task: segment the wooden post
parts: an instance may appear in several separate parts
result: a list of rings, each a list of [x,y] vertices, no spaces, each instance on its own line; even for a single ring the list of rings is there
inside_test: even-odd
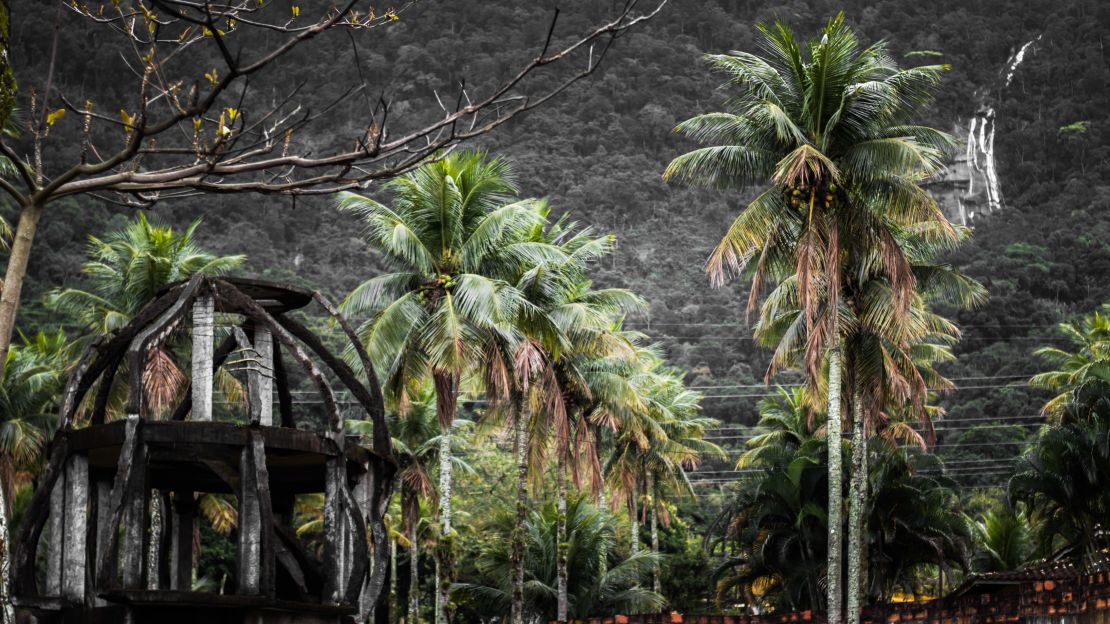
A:
[[[61,592],[62,566],[64,546],[65,518],[65,483],[66,469],[63,467],[50,494],[50,504],[47,553],[47,560],[45,584],[45,595],[50,596],[59,596]]]
[[[273,400],[274,354],[272,333],[265,326],[257,325],[253,333],[253,348],[255,352],[255,357],[249,369],[248,383],[250,399],[252,423],[255,421],[264,426],[273,426]]]
[[[259,594],[261,590],[262,570],[262,550],[263,546],[262,531],[269,528],[262,525],[263,508],[260,499],[261,494],[258,473],[255,466],[254,443],[249,439],[243,448],[240,457],[239,481],[240,485],[238,494],[239,512],[237,558],[238,593],[245,595]]]
[[[327,604],[338,604],[342,602],[346,578],[346,569],[344,541],[343,537],[345,520],[342,513],[342,489],[346,486],[343,471],[345,458],[341,455],[328,457],[325,466],[324,539],[325,539],[323,568],[324,584],[323,601]]]
[[[96,484],[96,511],[95,524],[96,528],[95,549],[95,558],[89,561],[95,563],[93,578],[95,579],[95,572],[103,568],[103,560],[109,544],[109,532],[119,529],[111,525],[111,498],[112,482],[105,479],[97,479]],[[108,604],[104,599],[97,597],[93,600],[95,605],[102,606]],[[95,580],[91,585],[96,585]]]
[[[85,597],[86,564],[89,491],[88,458],[84,455],[73,454],[67,464],[65,480],[65,523],[61,586],[61,595],[67,599],[83,602]]]
[[[209,295],[196,297],[193,308],[192,390],[192,421],[212,421],[212,411],[214,338],[214,299]]]
[[[146,452],[145,443],[140,439],[136,439],[133,453],[130,484],[118,484],[123,486],[124,528],[125,533],[120,564],[122,568],[122,581],[124,589],[142,589],[144,558],[146,552],[148,493],[146,485]],[[131,414],[127,419],[139,421],[138,414]],[[134,435],[139,436],[137,427]]]
[[[170,580],[169,587],[171,591],[190,591],[192,586],[193,562],[193,536],[197,505],[193,492],[178,490],[173,493],[173,508],[170,556]]]

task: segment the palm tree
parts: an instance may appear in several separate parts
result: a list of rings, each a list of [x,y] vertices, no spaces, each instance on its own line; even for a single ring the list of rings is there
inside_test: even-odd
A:
[[[1011,501],[1025,503],[1029,509],[1037,514],[1039,551],[1047,556],[1063,546],[1071,546],[1085,553],[1093,554],[1106,547],[1107,520],[1110,516],[1110,412],[1103,410],[1042,431],[1035,445],[1025,456],[1021,466],[1009,481],[1008,492]]]
[[[685,389],[679,372],[665,368],[655,349],[641,349],[631,384],[644,407],[621,419],[615,430],[614,443],[605,471],[616,492],[627,501],[632,531],[632,552],[639,551],[640,501],[647,505],[644,509],[650,520],[652,553],[659,554],[658,527],[661,500],[668,494],[694,495],[687,472],[694,470],[705,456],[726,457],[723,449],[704,439],[706,430],[715,426],[717,421],[699,416],[701,394]],[[653,591],[660,591],[659,572],[657,568],[653,572]]]
[[[632,346],[613,328],[616,317],[643,306],[643,300],[624,289],[593,289],[586,275],[591,262],[611,252],[615,238],[611,236],[595,236],[589,228],[580,231],[565,215],[552,223],[534,229],[526,243],[543,252],[537,260],[520,266],[513,283],[528,304],[523,308],[530,312],[516,323],[522,337],[515,344],[503,343],[504,359],[513,363],[511,400],[492,414],[501,416],[513,431],[517,473],[516,506],[519,527],[527,519],[527,485],[530,476],[537,485],[554,449],[556,465],[557,507],[565,510],[567,495],[567,467],[572,467],[577,485],[582,474],[596,475],[600,469],[593,454],[589,423],[584,420],[584,408],[594,402],[588,377],[583,375],[592,359],[633,354]],[[526,550],[525,536],[519,531],[513,534],[513,582],[510,621],[516,624],[523,622],[524,604],[523,588]],[[558,619],[567,619],[567,561],[564,553],[557,563]],[[546,220],[550,207],[542,201],[535,208]],[[565,514],[559,522],[560,535],[566,534]],[[593,476],[588,480],[595,489],[599,479]]]
[[[241,255],[217,256],[201,248],[195,241],[195,233],[201,222],[196,220],[182,232],[150,223],[140,212],[136,219],[121,230],[111,233],[103,239],[91,236],[88,245],[88,258],[81,268],[87,289],[63,288],[52,290],[46,298],[49,307],[76,320],[88,333],[81,339],[84,343],[94,336],[108,334],[125,325],[166,286],[196,274],[223,275],[241,265],[245,258]],[[169,348],[157,348],[148,359],[144,379],[147,403],[153,414],[160,414],[172,405],[186,378]],[[230,384],[230,377],[224,374],[222,381]]]
[[[366,318],[359,331],[390,397],[399,404],[405,404],[416,387],[430,379],[435,391],[438,417],[441,429],[438,515],[443,546],[448,547],[451,539],[451,428],[464,375],[487,381],[486,393],[495,400],[506,397],[510,367],[500,346],[515,339],[513,323],[522,315],[520,293],[506,280],[522,262],[536,259],[544,250],[522,242],[533,227],[542,224],[543,218],[534,208],[534,200],[513,201],[515,191],[508,162],[476,152],[450,154],[386,184],[393,195],[392,207],[353,193],[340,194],[339,208],[354,214],[364,223],[367,245],[383,254],[394,270],[363,282],[347,296],[341,307],[345,315]],[[437,564],[436,623],[445,623],[450,571],[441,562]]]
[[[746,469],[759,464],[762,456],[767,453],[778,453],[778,447],[797,448],[820,433],[816,426],[816,420],[818,416],[810,406],[809,393],[805,387],[799,386],[789,389],[778,385],[775,390],[775,395],[763,398],[758,402],[757,407],[760,418],[756,426],[757,433],[745,443],[746,449],[736,461],[736,469]]]
[[[820,554],[826,547],[828,517],[823,506],[828,477],[826,439],[814,437],[797,446],[769,443],[767,450],[741,482],[736,496],[714,524],[724,528],[722,537],[707,536],[710,546],[725,546],[731,549],[718,571],[718,596],[722,598],[739,591],[749,604],[780,610],[796,610],[819,607],[824,569]],[[870,531],[866,532],[868,566],[876,570],[873,592],[879,600],[888,600],[899,589],[913,585],[920,568],[939,565],[966,567],[971,537],[959,508],[954,483],[943,476],[943,467],[935,456],[910,452],[879,438],[871,440],[871,452],[882,459],[872,469],[873,496],[866,510]]]
[[[1044,405],[1042,412],[1059,422],[1065,421],[1069,412],[1094,410],[1110,401],[1110,304],[1104,304],[1100,309],[1078,320],[1059,324],[1058,329],[1075,347],[1074,352],[1054,347],[1043,347],[1034,352],[1057,369],[1036,375],[1030,381],[1030,385],[1058,393]]]
[[[39,470],[46,440],[56,424],[56,406],[72,356],[72,345],[60,329],[52,334],[40,332],[33,338],[23,337],[23,342],[9,351],[4,376],[0,381],[0,485],[0,493],[6,501],[11,501],[16,489],[29,481],[31,475]],[[3,512],[10,515],[11,509],[5,506]]]
[[[905,123],[938,82],[942,66],[901,69],[893,62],[882,42],[863,48],[840,14],[825,26],[821,39],[802,45],[785,24],[761,25],[765,57],[743,52],[708,56],[709,63],[729,76],[728,86],[742,87],[731,111],[699,115],[679,125],[678,130],[709,146],[679,156],[669,166],[664,176],[723,189],[770,183],[741,213],[708,259],[709,274],[716,285],[741,272],[751,259],[756,259],[748,308],[754,311],[765,283],[793,277],[805,328],[804,367],[811,387],[816,387],[826,361],[828,370],[828,436],[840,439],[841,376],[844,328],[839,315],[858,291],[851,269],[864,257],[878,257],[877,269],[893,288],[896,318],[906,313],[915,282],[904,252],[892,232],[921,222],[934,224],[937,237],[954,238],[954,232],[940,209],[918,183],[942,167],[945,152],[953,143],[951,137],[934,129]],[[839,519],[842,501],[829,500],[828,616],[833,624],[840,622],[841,604]],[[841,479],[840,453],[829,445],[830,492],[836,492]]]
[[[527,538],[528,552],[527,561],[526,608],[532,621],[553,621],[557,616],[556,567],[560,550],[565,551],[576,574],[570,578],[568,618],[576,620],[598,615],[658,610],[663,604],[662,596],[637,586],[641,574],[658,562],[652,553],[642,552],[623,558],[618,556],[615,548],[617,533],[614,518],[604,510],[591,504],[585,494],[569,497],[565,514],[561,514],[555,505],[549,503],[529,512],[526,525],[517,527],[514,513],[502,513],[495,517],[484,530],[488,536],[478,554],[476,564],[480,577],[476,582],[457,585],[458,593],[466,601],[482,604],[482,612],[489,612],[490,606],[504,608],[508,606],[511,593],[509,535],[515,530],[522,530]],[[565,541],[559,542],[557,523],[559,515],[567,516],[567,534]],[[599,556],[606,556],[608,564],[603,571],[595,564]]]
[[[981,519],[973,524],[977,545],[974,567],[977,572],[1004,572],[1018,569],[1030,561],[1033,554],[1033,528],[1030,516],[1021,505],[1014,509],[992,510],[982,514]]]

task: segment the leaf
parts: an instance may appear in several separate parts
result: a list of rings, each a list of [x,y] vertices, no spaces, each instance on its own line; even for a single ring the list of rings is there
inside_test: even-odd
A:
[[[51,126],[59,119],[65,114],[66,110],[64,108],[60,108],[55,110],[48,113],[46,117],[46,122],[48,126]]]
[[[135,116],[128,114],[126,110],[120,109],[120,117],[123,122],[129,131],[134,129]]]
[[[214,67],[211,72],[206,72],[203,76],[214,86],[218,84],[218,75],[217,71]]]
[[[292,7],[292,14],[294,18],[298,17],[300,12],[300,10],[299,6],[295,5],[293,6]]]

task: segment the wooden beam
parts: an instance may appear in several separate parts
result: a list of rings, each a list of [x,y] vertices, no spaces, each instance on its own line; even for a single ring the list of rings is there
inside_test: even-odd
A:
[[[102,425],[106,420],[106,414],[107,406],[118,369],[123,360],[122,353],[112,359],[108,364],[100,380],[98,387],[90,420],[91,425]]]
[[[256,429],[251,429],[250,434],[251,463],[255,474],[254,480],[257,488],[257,495],[260,524],[259,539],[259,587],[262,594],[273,597],[276,592],[275,554],[273,530],[274,520],[270,486],[270,479],[266,459],[266,452],[262,434]]]
[[[97,478],[95,486],[95,510],[94,521],[95,539],[89,541],[94,553],[89,557],[86,575],[89,592],[94,596],[93,603],[97,606],[103,606],[106,602],[97,595],[97,580],[96,575],[103,565],[104,554],[107,550],[110,532],[119,529],[111,524],[111,501],[112,483],[105,479]]]
[[[62,565],[64,548],[65,517],[66,513],[65,504],[65,468],[54,485],[50,494],[50,505],[46,553],[46,570],[44,587],[45,595],[50,596],[61,596]]]
[[[213,349],[214,333],[214,300],[212,296],[204,295],[197,298],[193,306],[193,338],[191,378],[192,421],[212,421],[212,401],[214,370],[214,353]]]

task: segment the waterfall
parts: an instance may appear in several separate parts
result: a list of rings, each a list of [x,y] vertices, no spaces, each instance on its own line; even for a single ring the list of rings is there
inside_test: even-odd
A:
[[[978,98],[978,109],[969,120],[964,141],[965,151],[930,183],[931,190],[952,218],[966,225],[974,219],[977,211],[990,213],[1003,208],[1003,197],[996,164],[995,151],[996,108],[991,104],[991,89],[982,89]],[[1039,35],[1023,45],[1010,55],[999,73],[1003,83],[1000,89],[1009,87],[1028,52],[1043,35]]]

